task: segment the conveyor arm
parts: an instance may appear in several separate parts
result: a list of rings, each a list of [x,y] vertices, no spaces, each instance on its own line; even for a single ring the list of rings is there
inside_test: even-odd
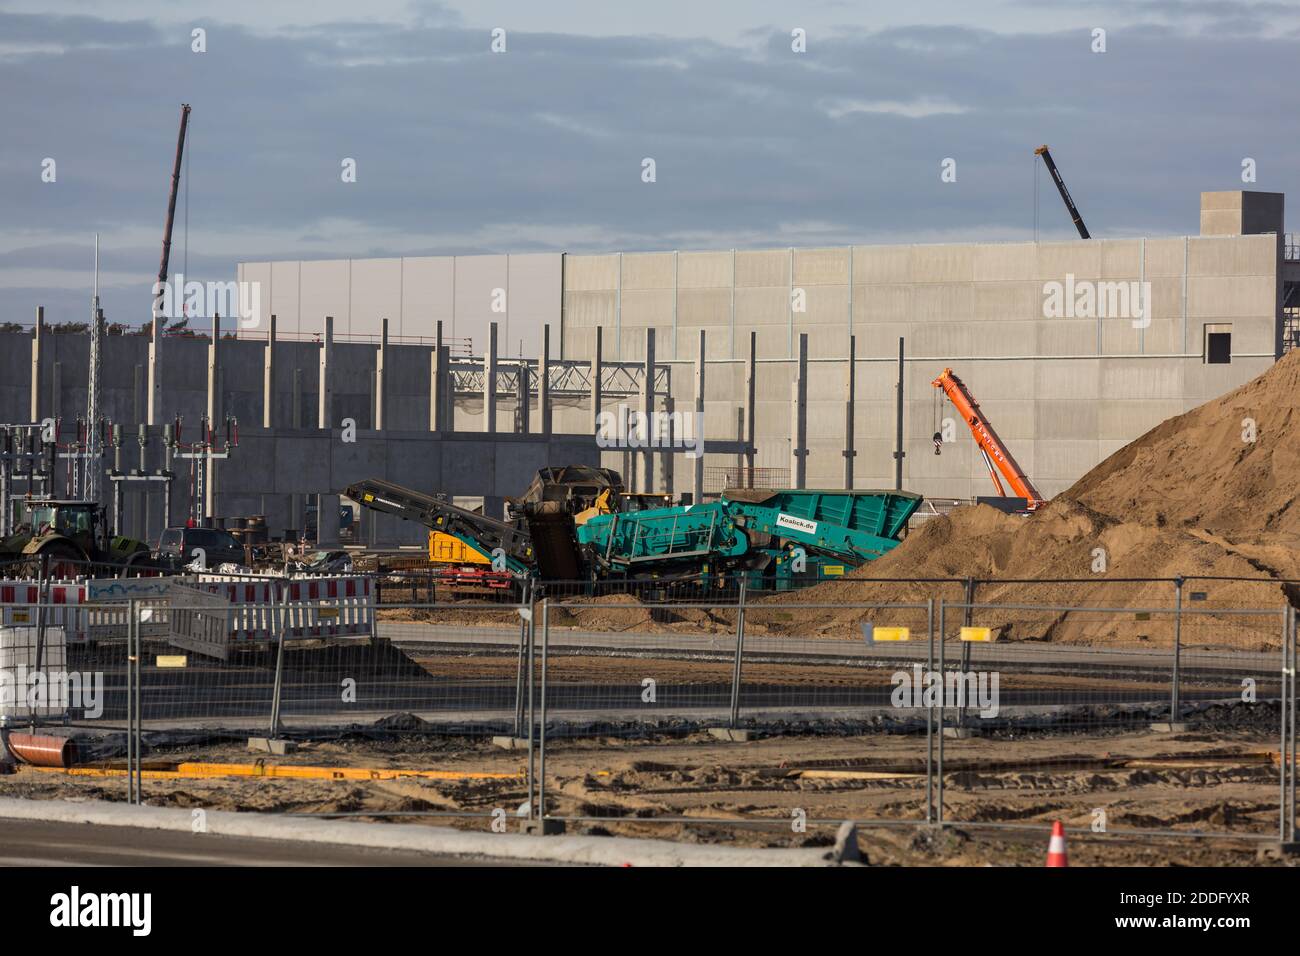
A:
[[[435,531],[447,534],[490,557],[499,547],[504,553],[507,570],[518,575],[530,575],[534,568],[533,548],[530,535],[511,524],[467,510],[433,496],[378,479],[367,479],[349,485],[344,493],[362,506],[421,524]]]

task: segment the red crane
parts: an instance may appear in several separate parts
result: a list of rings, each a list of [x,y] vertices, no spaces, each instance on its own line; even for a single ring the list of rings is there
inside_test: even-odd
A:
[[[942,389],[969,427],[983,457],[999,496],[1007,497],[1000,475],[1004,477],[1011,488],[1014,496],[1026,499],[1028,510],[1033,511],[1046,501],[1039,493],[981,411],[978,403],[967,387],[949,368],[945,368],[940,376],[931,382],[934,387]],[[937,455],[943,438],[936,432],[935,441]]]

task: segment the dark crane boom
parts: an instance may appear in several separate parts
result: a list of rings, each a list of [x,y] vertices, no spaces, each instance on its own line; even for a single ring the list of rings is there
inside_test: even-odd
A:
[[[188,121],[191,108],[188,104],[182,104],[179,130],[164,232],[158,281],[160,289],[167,282],[172,235],[175,211],[182,166],[182,161]]]
[[[1061,197],[1082,239],[1091,239],[1090,235],[1077,208],[1074,203],[1059,171],[1051,156],[1048,145],[1042,145],[1034,151],[1036,155],[1041,156],[1051,175]]]

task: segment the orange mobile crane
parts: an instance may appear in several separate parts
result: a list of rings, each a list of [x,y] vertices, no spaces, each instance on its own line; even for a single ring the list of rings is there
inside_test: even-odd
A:
[[[999,472],[1005,477],[1013,492],[1013,496],[1025,499],[1028,512],[1035,510],[1045,502],[981,411],[978,403],[965,385],[949,368],[945,368],[940,376],[931,382],[935,388],[942,389],[969,427],[982,455],[1000,497],[1007,497]],[[934,438],[936,455],[940,453],[943,435],[936,431]]]

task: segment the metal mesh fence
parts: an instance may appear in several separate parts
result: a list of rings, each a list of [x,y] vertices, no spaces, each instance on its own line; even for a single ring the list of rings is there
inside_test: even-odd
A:
[[[746,581],[718,579],[683,601],[574,584],[570,595],[523,590],[513,599],[398,602],[329,591],[323,581],[297,590],[253,576],[230,580],[140,579],[117,600],[7,604],[0,632],[0,711],[7,729],[73,737],[87,761],[119,760],[130,745],[138,758],[187,735],[238,734],[306,739],[344,729],[460,738],[501,735],[528,752],[526,811],[558,819],[767,823],[854,818],[862,823],[1018,826],[1058,816],[1101,832],[1181,833],[1259,839],[1293,831],[1294,669],[1294,613],[1278,606],[1249,607],[1210,586],[1153,582],[1174,600],[1137,607],[967,599],[1003,586],[952,581],[844,581],[843,601],[811,601],[799,593],[750,592]],[[923,600],[894,600],[903,585]]]

